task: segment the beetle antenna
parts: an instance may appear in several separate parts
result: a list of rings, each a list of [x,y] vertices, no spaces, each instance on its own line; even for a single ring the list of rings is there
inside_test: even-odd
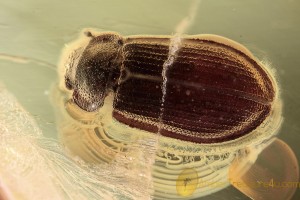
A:
[[[94,38],[94,35],[89,31],[85,31],[84,33],[87,37],[91,37]]]

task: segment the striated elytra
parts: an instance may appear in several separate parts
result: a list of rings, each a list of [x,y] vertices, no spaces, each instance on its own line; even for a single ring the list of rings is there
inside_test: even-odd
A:
[[[159,133],[164,136],[197,143],[215,143],[229,141],[246,135],[258,127],[270,114],[274,102],[277,95],[277,91],[274,79],[265,67],[257,61],[245,47],[231,40],[219,36],[209,35],[182,36],[179,48],[173,62],[168,68],[166,76],[167,80],[165,99],[162,105],[162,87],[163,81],[162,72],[164,64],[168,58],[171,36],[135,36],[123,37],[116,33],[109,32],[97,34],[87,32],[85,36],[89,38],[88,45],[79,52],[73,54],[65,75],[65,83],[67,88],[73,91],[73,100],[81,109],[91,112],[97,111],[103,104],[105,98],[110,92],[114,93],[113,111],[112,115],[117,121],[135,128],[155,133]]]

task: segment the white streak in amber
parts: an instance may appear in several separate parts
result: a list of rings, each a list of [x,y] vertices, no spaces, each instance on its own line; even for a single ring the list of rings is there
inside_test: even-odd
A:
[[[191,5],[190,8],[188,15],[179,22],[175,29],[176,33],[170,40],[168,57],[166,61],[164,62],[162,72],[163,83],[162,84],[162,93],[161,106],[159,118],[158,134],[162,128],[163,124],[162,121],[164,110],[164,105],[167,92],[167,85],[168,79],[167,74],[168,70],[173,64],[175,59],[176,59],[178,51],[179,51],[181,43],[181,37],[183,33],[185,33],[192,24],[197,13],[197,9],[199,5],[200,1],[196,0],[194,0]]]

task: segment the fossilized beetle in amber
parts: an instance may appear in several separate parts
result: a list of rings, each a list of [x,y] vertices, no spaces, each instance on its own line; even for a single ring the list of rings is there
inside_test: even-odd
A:
[[[64,52],[59,69],[61,94],[58,98],[63,118],[60,122],[61,138],[70,150],[87,161],[96,162],[110,162],[116,155],[125,154],[136,141],[145,141],[147,147],[155,152],[152,172],[155,197],[159,199],[169,198],[178,199],[187,197],[195,198],[209,194],[227,186],[228,169],[233,159],[240,156],[247,157],[249,147],[261,146],[277,134],[281,121],[281,103],[276,82],[270,70],[261,63],[243,46],[231,40],[215,35],[182,36],[176,52],[164,75],[163,68],[170,55],[171,49],[171,36],[134,36],[124,37],[116,33],[109,32],[103,33],[88,32]],[[197,173],[189,175],[184,174],[190,170]],[[221,182],[225,182],[217,187],[211,186]],[[149,141],[154,141],[155,145],[148,144]]]
[[[160,126],[160,134],[164,136],[197,143],[217,143],[237,139],[250,133],[260,126],[270,115],[277,101],[277,91],[276,84],[268,69],[258,62],[246,48],[237,43],[219,36],[209,35],[184,36],[174,60],[168,69],[166,77],[167,81],[165,98],[162,106],[162,85],[163,81],[162,72],[164,63],[168,59],[170,40],[170,36],[135,36],[123,37],[116,33],[102,33],[98,35],[89,32],[87,37],[89,41],[85,47],[81,47],[80,52],[75,51],[71,56],[67,67],[63,70],[66,86],[72,92],[73,100],[79,107],[86,111],[93,112],[101,108],[106,97],[110,92],[114,94],[113,107],[113,118],[126,125],[151,132],[157,133]]]

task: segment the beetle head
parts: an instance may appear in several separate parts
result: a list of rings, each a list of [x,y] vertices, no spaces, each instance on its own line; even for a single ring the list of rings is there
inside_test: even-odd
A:
[[[73,101],[83,110],[91,112],[96,110],[104,104],[104,100],[108,93],[110,91],[116,86],[118,78],[120,74],[121,56],[121,51],[123,43],[123,39],[120,35],[113,33],[103,33],[96,36],[89,32],[85,32],[85,35],[91,39],[84,49],[76,49],[71,56],[74,59],[70,59],[69,67],[67,68],[65,76],[65,84],[68,89],[73,91]]]

